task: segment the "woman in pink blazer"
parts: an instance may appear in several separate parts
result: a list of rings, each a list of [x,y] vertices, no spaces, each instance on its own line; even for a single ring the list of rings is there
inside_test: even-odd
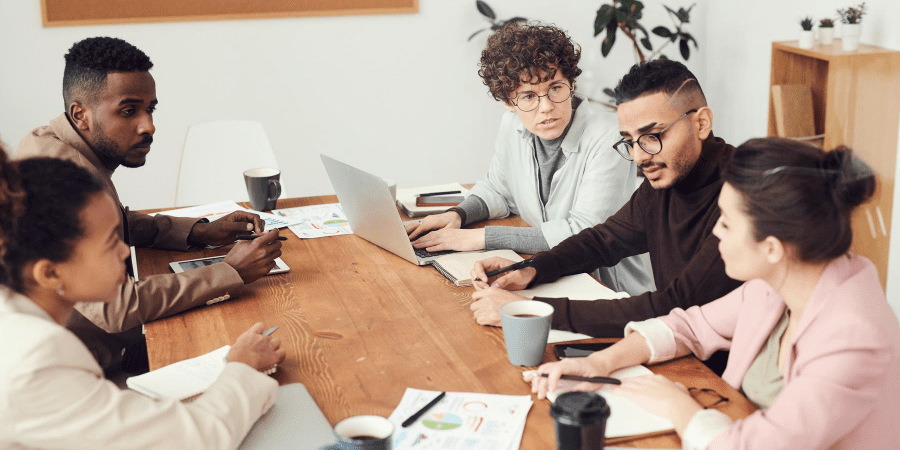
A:
[[[616,391],[655,413],[671,419],[686,449],[870,449],[895,447],[900,440],[900,323],[886,300],[873,263],[848,251],[852,239],[850,216],[853,209],[871,197],[876,183],[870,169],[843,147],[827,152],[797,141],[771,138],[750,140],[736,150],[724,173],[725,182],[719,200],[721,216],[714,230],[729,277],[746,281],[740,288],[707,305],[676,310],[661,318],[627,324],[625,340],[592,356],[542,365],[540,370],[550,376],[531,380],[539,397],[556,388],[561,373],[600,377],[624,366],[663,361],[692,353],[704,360],[716,350],[731,350],[723,379],[758,405],[760,410],[737,422],[715,409],[703,409],[682,386],[657,375],[625,381]],[[593,385],[581,384],[576,389],[591,389]]]

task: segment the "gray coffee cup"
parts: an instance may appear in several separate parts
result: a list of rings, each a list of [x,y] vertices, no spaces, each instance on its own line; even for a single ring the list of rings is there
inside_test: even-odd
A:
[[[393,423],[383,417],[371,415],[362,415],[347,418],[337,423],[334,428],[334,432],[338,439],[338,443],[332,446],[326,447],[321,450],[392,450]]]
[[[243,173],[248,194],[252,209],[258,211],[268,211],[274,209],[276,205],[276,200],[281,196],[280,174],[280,170],[272,168],[257,168],[248,170]]]
[[[548,304],[541,302],[529,300],[509,302],[500,308],[501,319],[508,358],[511,363],[518,366],[537,366],[542,362],[548,339],[554,308]]]

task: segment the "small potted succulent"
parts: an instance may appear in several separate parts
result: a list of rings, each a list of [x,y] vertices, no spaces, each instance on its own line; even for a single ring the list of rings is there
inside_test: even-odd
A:
[[[834,31],[834,21],[829,18],[824,18],[820,20],[818,28],[819,40],[821,45],[830,45],[833,43]]]
[[[858,49],[859,43],[859,37],[861,30],[861,22],[862,16],[866,13],[865,8],[865,2],[858,5],[837,10],[839,18],[842,23],[842,50],[847,51],[854,51]]]
[[[815,37],[813,29],[813,18],[810,16],[805,16],[800,22],[802,30],[800,32],[798,43],[799,48],[808,49],[812,48],[814,43]]]

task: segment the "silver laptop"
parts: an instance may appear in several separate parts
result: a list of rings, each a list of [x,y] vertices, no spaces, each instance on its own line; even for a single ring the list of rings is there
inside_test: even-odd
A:
[[[238,450],[316,450],[329,448],[338,441],[328,421],[305,387],[298,382],[279,387],[277,398],[271,409],[256,422],[242,443]]]
[[[321,158],[340,203],[354,233],[364,239],[408,261],[418,265],[427,265],[438,256],[451,252],[446,251],[430,253],[421,249],[414,249],[407,235],[386,182],[381,178],[358,169],[322,154]]]

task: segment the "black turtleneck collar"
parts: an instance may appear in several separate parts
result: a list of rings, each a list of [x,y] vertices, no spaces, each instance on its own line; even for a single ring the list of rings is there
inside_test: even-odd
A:
[[[709,135],[702,143],[702,147],[700,156],[696,164],[687,175],[687,176],[674,185],[672,189],[681,194],[689,194],[720,180],[720,168],[723,163],[726,162],[735,148],[720,138],[716,138],[711,131]]]

